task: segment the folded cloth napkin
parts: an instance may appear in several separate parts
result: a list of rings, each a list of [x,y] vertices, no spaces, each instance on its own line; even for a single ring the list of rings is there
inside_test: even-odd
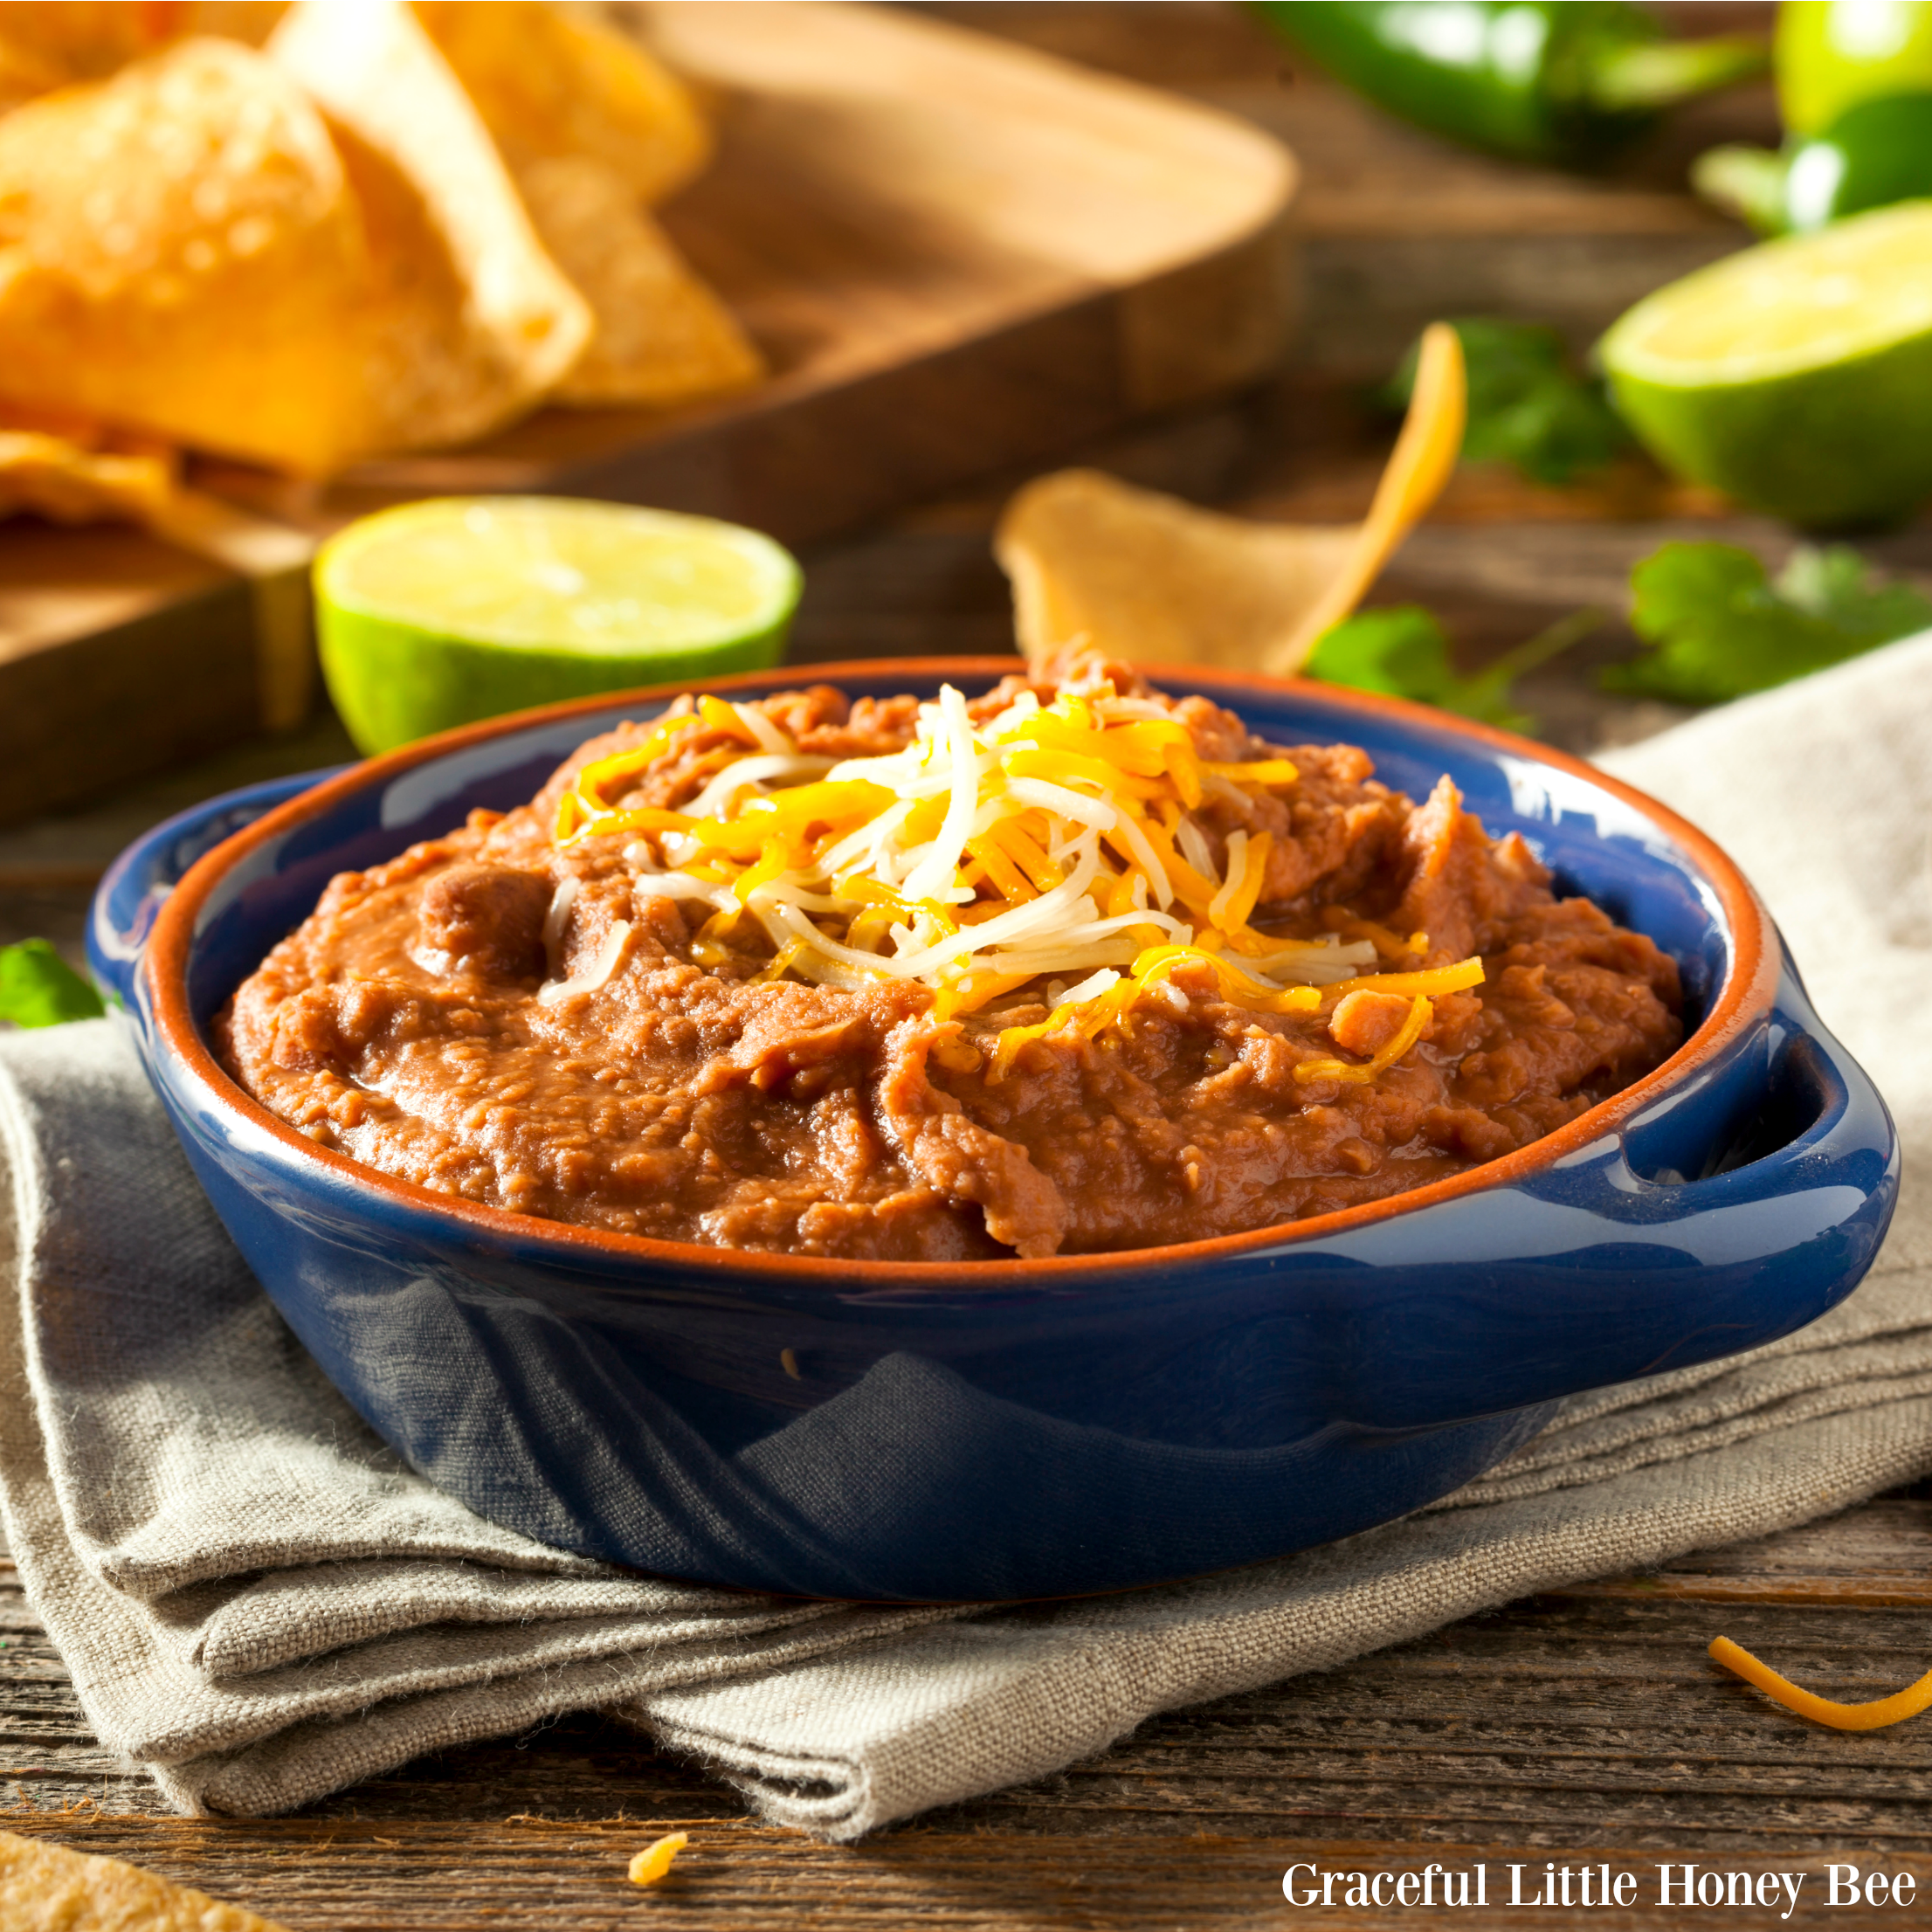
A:
[[[400,1465],[320,1376],[261,1295],[195,1184],[114,1022],[12,1037],[0,1045],[0,1141],[11,1172],[13,1297],[0,1297],[0,1501],[21,1573],[104,1743],[143,1765],[179,1809],[257,1815],[288,1809],[435,1748],[513,1731],[566,1709],[612,1709],[714,1767],[766,1817],[842,1839],[935,1805],[1045,1774],[1102,1749],[1151,1714],[1342,1661],[1521,1594],[1794,1524],[1932,1469],[1932,1193],[1911,1173],[1894,1234],[1868,1283],[1824,1321],[1753,1355],[1577,1398],[1538,1439],[1451,1499],[1406,1520],[1267,1565],[1119,1597],[1049,1605],[902,1609],[788,1602],[638,1578],[486,1523]],[[1932,637],[1701,719],[1612,761],[1726,842],[1771,900],[1826,1018],[1883,1082],[1910,1147],[1932,1135],[1932,1004],[1923,997],[1932,930],[1925,825],[1932,822]]]

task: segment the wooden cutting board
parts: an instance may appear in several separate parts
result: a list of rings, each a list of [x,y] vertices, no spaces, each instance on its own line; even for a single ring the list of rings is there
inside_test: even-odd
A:
[[[943,23],[837,0],[659,0],[633,8],[645,32],[714,100],[722,133],[718,162],[663,215],[675,238],[741,316],[772,363],[771,378],[742,397],[680,411],[548,410],[480,446],[369,464],[321,489],[213,463],[197,466],[196,484],[256,514],[319,535],[369,508],[431,493],[552,490],[714,514],[801,543],[1004,466],[1041,460],[1131,417],[1240,386],[1279,358],[1288,311],[1286,222],[1297,171],[1285,147],[1232,116]],[[291,685],[286,634],[268,663],[248,585],[148,537],[122,530],[59,531],[24,521],[0,528],[0,821],[33,815],[260,729],[265,695]]]

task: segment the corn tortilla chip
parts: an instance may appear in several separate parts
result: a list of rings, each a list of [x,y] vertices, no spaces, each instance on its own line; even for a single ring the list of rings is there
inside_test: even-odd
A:
[[[245,1908],[224,1903],[120,1860],[80,1853],[66,1847],[0,1831],[0,1924],[9,1932],[282,1932],[282,1929]]]
[[[286,10],[288,0],[0,0],[0,37],[45,54],[68,80],[101,77],[176,40],[207,34],[234,38],[259,47]]]
[[[25,352],[0,371],[0,400],[41,403],[299,473],[325,474],[369,453],[467,441],[501,425],[567,380],[563,401],[663,405],[754,382],[762,365],[735,321],[637,204],[640,186],[660,190],[704,159],[707,140],[687,96],[634,45],[595,21],[542,4],[411,8],[404,0],[310,0],[293,7],[231,0],[151,6],[64,4],[40,8],[15,80],[30,91],[66,68],[109,66],[190,19],[255,39],[279,17],[264,62],[231,43],[194,40],[123,66],[114,79],[33,101],[29,120],[0,134],[0,357],[17,342]],[[422,23],[435,19],[525,155],[526,189],[583,291],[551,259],[485,123]],[[23,10],[0,3],[0,100],[9,82],[5,17]],[[581,139],[593,153],[549,154],[545,148]]]
[[[1087,469],[1058,473],[1028,484],[1008,503],[996,534],[996,551],[1012,583],[1018,642],[1028,659],[1041,661],[1083,643],[1128,662],[1203,664],[1287,674],[1299,668],[1322,632],[1353,610],[1386,560],[1446,484],[1460,447],[1464,413],[1463,366],[1454,331],[1439,325],[1427,333],[1411,411],[1368,517],[1360,526],[1318,527],[1261,523],[1206,511]]]
[[[530,407],[576,363],[594,329],[590,309],[545,252],[490,136],[448,66],[402,0],[300,0],[271,38],[266,52],[329,116],[362,207],[379,288],[365,316],[369,349],[361,442],[364,448],[417,447],[470,439]]]
[[[300,469],[328,467],[354,407],[360,371],[341,337],[369,273],[361,221],[335,144],[307,98],[261,56],[231,41],[196,38],[133,64],[109,80],[60,90],[0,117],[0,399],[144,429],[164,438]]]
[[[135,5],[121,0],[0,0],[0,112],[53,87],[102,77],[176,39],[212,34],[260,45],[286,8],[286,0],[148,0]]]
[[[309,710],[314,672],[308,574],[316,541],[309,533],[258,516],[182,484],[175,451],[46,412],[16,410],[11,422],[0,417],[0,518],[25,512],[63,523],[119,521],[138,524],[171,544],[200,555],[247,579],[255,621],[258,691],[263,728],[280,732],[299,724]]]
[[[258,48],[264,45],[287,10],[291,0],[180,0],[162,10],[170,33],[176,36],[207,35],[234,38]]]
[[[117,0],[8,0],[0,6],[0,44],[47,75],[49,86],[107,76],[129,61],[155,51],[169,37],[155,8],[146,5],[117,3]]]
[[[0,114],[7,113],[27,100],[62,85],[68,78],[59,65],[32,48],[21,45],[0,31]]]
[[[177,486],[174,464],[158,454],[130,454],[90,449],[66,438],[38,431],[0,427],[0,518],[25,512],[65,523],[115,521],[148,522],[164,514]]]
[[[531,162],[518,176],[526,204],[546,248],[590,303],[597,329],[584,354],[555,392],[552,400],[570,404],[669,404],[743,388],[763,375],[763,362],[728,309],[693,273],[616,171],[589,157],[567,157]]]
[[[496,0],[480,6],[469,0],[417,0],[415,13],[452,67],[514,172],[542,161],[579,155],[599,161],[616,174],[633,197],[655,203],[695,176],[710,157],[711,135],[688,90],[636,42],[583,8],[545,3],[545,0]]]
[[[1274,527],[1222,515],[1087,469],[1052,473],[1025,486],[1010,501],[996,535],[996,553],[1012,582],[1019,641],[1025,655],[1037,660],[1084,638],[1108,655],[1136,662],[1192,662],[1249,668],[1265,663],[1296,617],[1319,597],[1353,545],[1353,530]]]

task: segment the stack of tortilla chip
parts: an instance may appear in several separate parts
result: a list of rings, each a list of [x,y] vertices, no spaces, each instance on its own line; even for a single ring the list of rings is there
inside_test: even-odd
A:
[[[646,210],[704,166],[711,135],[687,91],[637,44],[590,12],[528,0],[480,5],[384,0],[94,4],[0,3],[0,507],[141,517],[153,490],[170,486],[165,445],[204,451],[304,475],[325,476],[367,455],[467,442],[542,403],[665,404],[739,388],[762,373],[758,356],[726,308],[686,266]]]

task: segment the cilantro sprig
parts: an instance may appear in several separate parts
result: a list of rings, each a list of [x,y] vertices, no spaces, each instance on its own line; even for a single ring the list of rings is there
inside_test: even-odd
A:
[[[0,948],[0,1018],[24,1028],[38,1028],[102,1015],[106,1008],[93,986],[70,968],[47,940],[35,938]]]
[[[1467,424],[1461,453],[1466,460],[1508,463],[1532,480],[1557,486],[1604,467],[1633,445],[1632,437],[1599,383],[1574,371],[1562,335],[1552,327],[1487,318],[1463,318],[1451,322],[1462,344],[1467,388]],[[1418,351],[1414,348],[1379,396],[1392,412],[1406,409],[1413,386]]]
[[[1512,698],[1515,681],[1581,639],[1604,622],[1604,612],[1587,608],[1570,614],[1472,674],[1461,674],[1454,668],[1449,639],[1433,614],[1418,604],[1359,611],[1321,636],[1304,667],[1305,674],[1332,683],[1408,699],[1516,731],[1534,730],[1535,720],[1515,707]]]
[[[1932,600],[1908,584],[1882,580],[1849,546],[1798,547],[1775,578],[1753,552],[1724,542],[1668,542],[1632,569],[1631,624],[1646,648],[1639,659],[1604,673],[1606,689],[1688,704],[1722,703],[1821,670],[1932,624]]]

